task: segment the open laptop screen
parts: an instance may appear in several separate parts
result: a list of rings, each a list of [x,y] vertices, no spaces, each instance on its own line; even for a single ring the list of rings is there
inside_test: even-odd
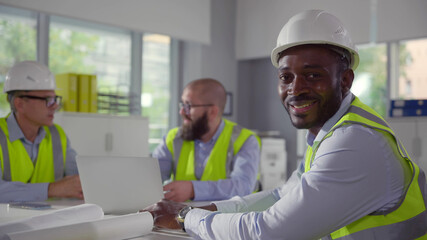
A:
[[[77,156],[77,163],[84,196],[86,203],[93,203],[99,205],[106,214],[125,214],[135,212],[157,202],[163,198],[163,189],[158,160],[150,157],[125,157],[103,156]]]

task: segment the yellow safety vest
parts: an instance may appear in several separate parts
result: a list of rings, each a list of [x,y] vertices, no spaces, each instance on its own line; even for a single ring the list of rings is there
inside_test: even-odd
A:
[[[317,151],[322,141],[331,136],[334,130],[346,124],[360,124],[371,128],[377,131],[388,133],[390,137],[395,144],[401,156],[409,165],[412,172],[412,179],[406,193],[405,197],[399,206],[386,212],[374,213],[367,215],[332,233],[323,239],[338,239],[343,240],[366,239],[383,239],[392,240],[415,239],[427,239],[427,218],[425,193],[424,193],[426,181],[424,173],[415,163],[411,161],[405,149],[396,136],[381,116],[369,107],[361,102],[356,96],[347,113],[334,125],[320,142],[315,142],[312,147],[308,147],[305,160],[305,172],[310,171],[311,165],[315,157]]]
[[[20,139],[18,139],[12,142],[9,139],[9,135],[6,118],[0,118],[0,156],[3,179],[7,181],[19,181],[25,183],[40,183],[53,182],[60,179],[64,176],[64,168],[66,160],[66,153],[67,139],[64,131],[59,125],[55,125],[48,127],[44,127],[46,134],[39,146],[37,160],[33,163]]]
[[[260,139],[250,130],[240,127],[235,123],[224,119],[225,124],[223,130],[217,140],[211,152],[200,180],[205,181],[209,180],[214,181],[221,179],[226,179],[229,175],[231,171],[231,163],[234,155],[236,155],[248,137],[252,135],[256,136],[260,145]],[[174,180],[197,180],[195,176],[194,153],[195,155],[194,141],[184,141],[180,136],[180,128],[174,128],[168,132],[166,139],[166,144],[168,149],[172,155],[175,171]]]

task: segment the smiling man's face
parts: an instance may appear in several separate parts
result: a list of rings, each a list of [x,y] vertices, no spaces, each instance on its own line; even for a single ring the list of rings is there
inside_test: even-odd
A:
[[[316,135],[326,121],[334,115],[339,108],[347,88],[345,92],[342,88],[343,83],[339,67],[340,65],[337,55],[326,47],[315,45],[302,45],[285,50],[281,55],[279,62],[279,75],[278,90],[282,103],[287,111],[294,126],[299,129],[309,129],[312,133]]]

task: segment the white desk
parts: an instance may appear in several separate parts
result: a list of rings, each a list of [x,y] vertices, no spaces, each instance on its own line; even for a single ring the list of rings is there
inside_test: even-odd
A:
[[[51,209],[40,210],[36,210],[13,208],[8,205],[10,204],[0,204],[0,224],[4,224],[10,222],[26,218],[36,216],[56,210],[61,209],[72,206],[78,205],[84,203],[84,201],[76,200],[56,200],[52,201],[47,201],[52,205]],[[177,240],[190,239],[192,238],[186,235],[175,234],[164,232],[156,232],[154,231],[141,237],[131,238],[134,240]],[[108,215],[104,216],[104,217],[108,218]]]

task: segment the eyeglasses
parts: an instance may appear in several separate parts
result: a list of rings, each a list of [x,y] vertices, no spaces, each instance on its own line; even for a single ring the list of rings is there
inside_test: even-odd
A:
[[[62,99],[62,97],[61,96],[47,97],[42,97],[27,95],[22,95],[17,97],[21,98],[25,98],[34,99],[42,100],[46,101],[46,106],[49,107],[53,106],[54,104],[61,105]]]
[[[179,107],[180,109],[183,108],[186,115],[190,114],[190,112],[191,108],[199,107],[203,107],[214,106],[214,104],[200,104],[194,105],[181,102],[179,103]]]

